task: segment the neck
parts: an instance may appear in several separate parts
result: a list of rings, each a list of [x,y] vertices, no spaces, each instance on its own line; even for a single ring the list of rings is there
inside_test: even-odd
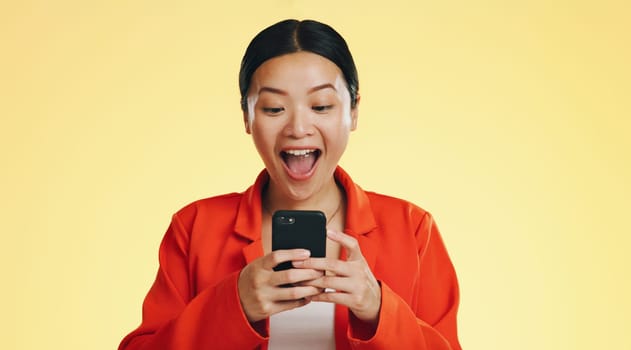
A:
[[[265,211],[270,214],[277,210],[320,210],[324,212],[327,217],[334,214],[339,208],[344,198],[344,194],[343,189],[339,188],[333,176],[331,180],[316,193],[306,198],[295,199],[289,197],[278,191],[271,179],[263,193],[262,203]]]

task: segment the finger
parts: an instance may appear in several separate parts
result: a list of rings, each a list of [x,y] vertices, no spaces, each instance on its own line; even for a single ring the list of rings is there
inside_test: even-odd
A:
[[[343,305],[349,308],[354,315],[361,320],[368,322],[377,322],[381,305],[380,299],[376,299],[372,302],[362,301],[352,294],[335,292],[326,292],[328,293],[323,293],[310,297],[310,301],[325,302],[333,303]]]
[[[358,287],[356,282],[346,277],[332,276],[325,276],[309,281],[303,282],[302,285],[315,287],[321,289],[332,289],[338,292],[353,293]]]
[[[358,241],[353,237],[344,233],[338,231],[332,230],[327,230],[327,237],[332,240],[339,243],[346,249],[347,255],[347,260],[358,260],[363,258]]]
[[[288,261],[295,260],[302,260],[308,258],[310,255],[310,251],[305,249],[294,249],[290,250],[277,250],[270,253],[264,257],[262,265],[264,269],[272,270],[276,266],[281,263]]]
[[[310,281],[306,281],[304,282],[296,283],[291,286],[308,286],[308,285]],[[315,287],[318,289],[319,293],[322,293],[326,291],[326,289],[324,288],[319,288]]]
[[[335,292],[327,292],[318,294],[311,297],[310,298],[311,301],[326,302],[338,304],[346,306],[350,308],[355,305],[353,303],[354,300],[351,294],[334,291]]]
[[[281,301],[274,303],[274,305],[270,313],[269,314],[270,316],[274,314],[293,309],[304,306],[310,303],[312,299],[303,298],[302,299],[290,300],[285,301]]]
[[[333,292],[326,292],[310,297],[310,301],[315,302],[324,302],[337,304],[345,306],[355,314],[358,318],[363,320],[374,319],[375,315],[375,311],[368,311],[368,308],[358,308],[358,301],[356,297],[350,294],[345,293]],[[375,308],[369,308],[372,309],[377,309],[376,313],[378,314],[379,305]]]
[[[361,305],[367,301],[362,301],[352,294],[334,291],[332,292],[327,292],[318,294],[310,297],[310,301],[325,302],[333,303],[343,305],[352,310],[355,314],[361,318],[363,317],[362,313],[366,312],[369,313],[374,313],[367,310],[371,309],[378,309],[380,305]]]
[[[328,258],[309,258],[302,260],[296,261],[292,261],[293,266],[299,269],[311,269],[331,272],[337,275],[345,276],[349,276],[351,272],[351,267],[348,262],[336,259]]]
[[[321,277],[324,272],[312,269],[289,269],[272,273],[270,280],[270,284],[277,286],[281,285],[292,284],[312,280]]]
[[[312,297],[321,293],[321,292],[318,288],[310,286],[294,286],[296,287],[284,288],[278,288],[273,296],[274,300],[281,302],[284,301],[289,301],[307,298]]]

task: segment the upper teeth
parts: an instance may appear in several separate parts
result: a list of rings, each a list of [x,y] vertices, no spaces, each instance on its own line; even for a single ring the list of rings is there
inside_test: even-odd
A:
[[[315,151],[316,150],[311,149],[309,150],[290,150],[284,151],[288,154],[296,156],[304,156]]]

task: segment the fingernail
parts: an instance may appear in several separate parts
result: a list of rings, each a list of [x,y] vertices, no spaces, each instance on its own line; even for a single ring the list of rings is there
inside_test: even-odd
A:
[[[332,230],[327,230],[327,236],[332,237],[337,237],[337,232]]]
[[[304,261],[293,261],[292,263],[294,267],[299,267],[304,266]]]
[[[306,257],[305,258],[310,256],[310,251],[308,250],[301,250],[299,254],[301,258],[302,257]]]

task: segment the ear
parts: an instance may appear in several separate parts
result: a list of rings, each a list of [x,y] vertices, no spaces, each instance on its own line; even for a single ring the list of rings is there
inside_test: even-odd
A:
[[[351,109],[351,128],[350,130],[352,131],[356,130],[358,121],[358,109],[360,100],[360,96],[357,92],[355,107]]]
[[[250,120],[248,116],[248,112],[247,111],[243,111],[243,119],[246,133],[249,134],[251,134],[251,129]]]

